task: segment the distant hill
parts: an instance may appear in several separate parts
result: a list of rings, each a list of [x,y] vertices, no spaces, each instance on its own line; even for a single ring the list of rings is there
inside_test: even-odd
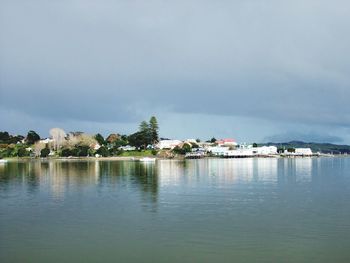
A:
[[[313,152],[330,153],[337,154],[341,154],[346,153],[350,154],[350,145],[340,145],[328,143],[315,143],[311,142],[295,141],[289,141],[291,142],[278,143],[270,142],[262,144],[260,145],[264,145],[269,146],[274,145],[278,147],[279,148],[286,148],[284,149],[291,148],[311,148]]]

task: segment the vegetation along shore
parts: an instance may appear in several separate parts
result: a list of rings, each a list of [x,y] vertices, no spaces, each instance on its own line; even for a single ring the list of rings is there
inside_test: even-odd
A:
[[[245,143],[238,143],[233,139],[229,138],[223,139],[212,138],[203,142],[199,139],[192,139],[180,140],[164,138],[159,138],[159,125],[156,117],[152,116],[149,121],[141,121],[138,131],[128,135],[116,133],[111,133],[105,138],[99,133],[92,135],[78,131],[66,133],[62,128],[53,128],[49,131],[50,135],[48,138],[42,138],[37,132],[30,130],[26,136],[20,135],[12,135],[6,131],[0,132],[0,159],[27,158],[67,158],[71,159],[82,158],[106,158],[116,160],[121,160],[138,159],[146,157],[161,158],[192,158],[215,157],[232,158],[257,157],[285,157],[335,155],[346,155],[350,153],[350,146],[346,145],[342,145],[309,143],[294,141],[287,143],[269,143],[261,144],[253,143],[249,144]]]

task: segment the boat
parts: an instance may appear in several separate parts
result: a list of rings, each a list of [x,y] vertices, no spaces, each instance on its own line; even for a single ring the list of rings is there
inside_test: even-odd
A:
[[[0,163],[7,163],[9,161],[2,159],[0,159]]]
[[[141,163],[142,162],[155,162],[156,160],[156,158],[153,158],[146,157],[139,159]]]

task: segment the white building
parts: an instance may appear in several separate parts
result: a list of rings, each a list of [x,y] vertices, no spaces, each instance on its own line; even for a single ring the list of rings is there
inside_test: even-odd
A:
[[[288,150],[285,150],[284,153],[285,155],[292,156],[312,156],[313,154],[311,149],[309,148],[295,148],[295,152],[288,152]]]
[[[277,147],[275,146],[264,146],[260,147],[256,147],[250,148],[252,150],[253,154],[258,155],[276,155],[277,153]]]
[[[241,147],[237,149],[228,151],[223,154],[224,157],[250,157],[262,155],[268,156],[266,155],[276,155],[277,153],[277,147],[273,146],[252,147],[251,147],[250,146],[246,147]]]
[[[135,151],[136,149],[136,147],[128,145],[124,146],[120,146],[118,149],[120,150],[129,151]]]
[[[162,140],[157,143],[156,148],[161,149],[173,149],[177,146],[178,146],[183,142],[179,140]]]
[[[254,155],[253,151],[254,150],[245,148],[244,150],[243,148],[241,149],[231,150],[227,151],[224,155],[224,157],[237,157],[235,158],[242,157],[253,157]]]
[[[310,156],[313,154],[311,149],[309,148],[296,148],[295,151],[295,155]]]
[[[42,139],[38,142],[46,144],[53,142],[53,139],[47,138],[46,139]]]
[[[206,151],[212,154],[217,156],[224,155],[229,151],[230,147],[213,146],[209,146],[211,147],[207,147]]]
[[[183,142],[188,143],[194,144],[192,143],[197,144],[198,144],[196,140],[197,139],[187,139]]]

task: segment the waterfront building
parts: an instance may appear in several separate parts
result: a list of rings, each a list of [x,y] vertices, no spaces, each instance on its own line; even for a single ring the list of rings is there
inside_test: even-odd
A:
[[[127,151],[135,151],[136,149],[136,147],[128,145],[124,146],[120,146],[118,149],[120,150]]]
[[[182,141],[178,140],[163,140],[159,141],[156,145],[156,148],[161,149],[174,149],[175,147],[180,145],[181,143],[182,145]]]
[[[312,156],[313,154],[311,149],[309,148],[295,148],[295,151],[293,152],[291,152],[287,150],[284,151],[284,155],[291,156]]]
[[[256,155],[277,155],[277,147],[275,146],[264,146],[260,147],[253,147],[248,149],[251,149],[253,154]]]
[[[217,156],[221,156],[226,154],[230,149],[230,147],[215,146],[211,146],[206,149],[208,153],[210,153]]]
[[[223,157],[230,158],[238,158],[249,157],[253,157],[254,155],[253,151],[252,149],[244,148],[239,148],[241,149],[231,150],[230,150],[224,153]]]
[[[295,155],[309,156],[313,155],[312,150],[309,148],[296,148],[295,151]]]
[[[236,147],[238,145],[236,141],[234,139],[228,138],[226,139],[221,139],[216,141],[217,145],[220,146],[227,146]]]

